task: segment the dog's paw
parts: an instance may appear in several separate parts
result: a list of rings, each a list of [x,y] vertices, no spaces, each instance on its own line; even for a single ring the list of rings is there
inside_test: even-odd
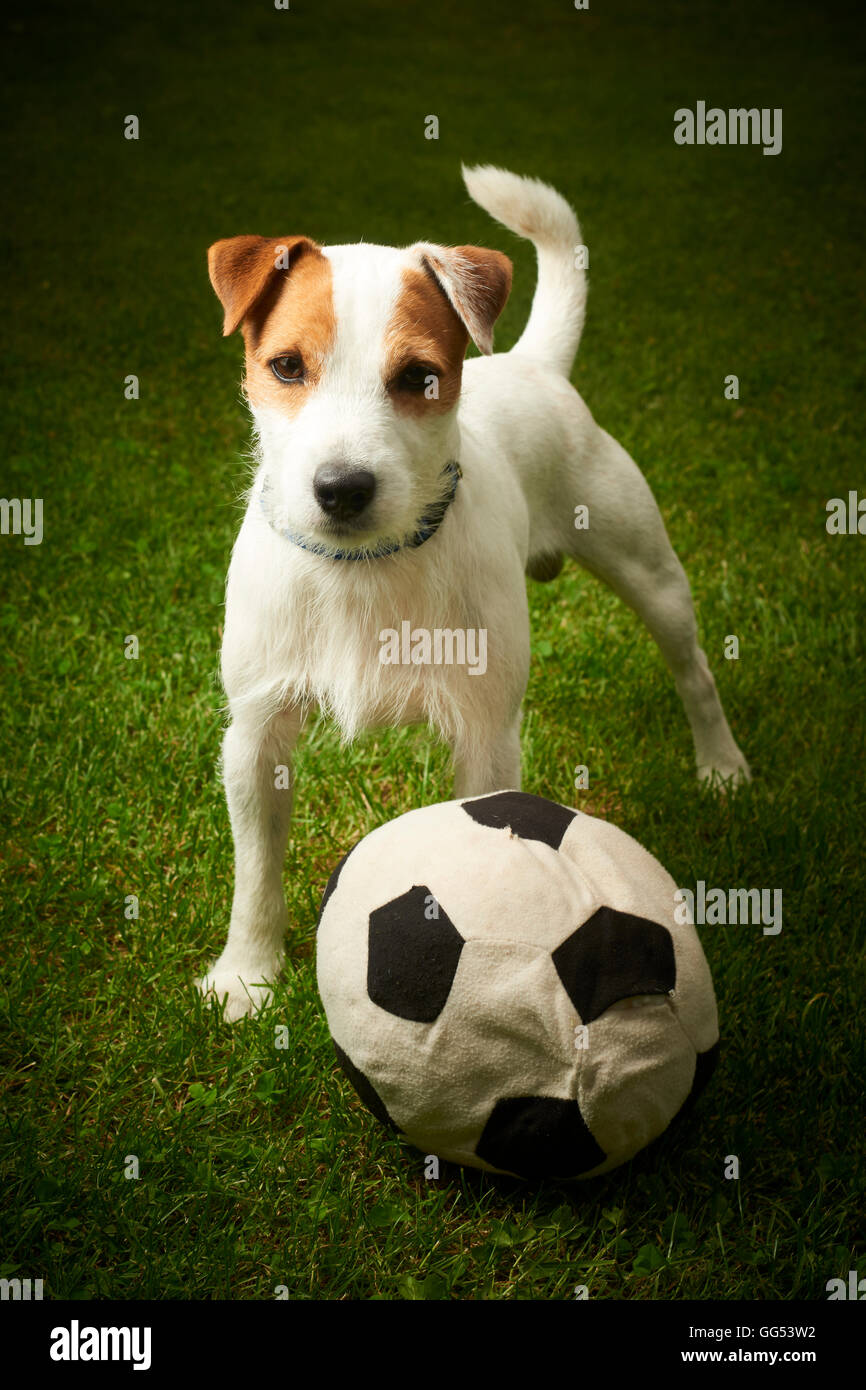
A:
[[[752,775],[748,763],[742,754],[736,749],[736,754],[730,758],[699,766],[697,775],[700,782],[710,785],[724,793],[733,791],[751,781]]]
[[[235,1022],[246,1016],[255,1014],[268,1005],[272,999],[272,991],[269,981],[278,973],[279,965],[265,971],[224,967],[218,960],[210,971],[196,982],[198,988],[212,1006],[222,1006],[224,1021]]]

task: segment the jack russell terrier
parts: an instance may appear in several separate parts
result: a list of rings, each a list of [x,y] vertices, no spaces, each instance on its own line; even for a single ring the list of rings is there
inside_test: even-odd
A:
[[[245,393],[251,407],[258,465],[228,574],[221,672],[232,718],[223,744],[223,771],[235,849],[234,897],[226,949],[198,985],[234,1020],[262,1006],[281,964],[288,919],[281,874],[292,810],[291,755],[307,714],[315,706],[334,717],[346,742],[369,726],[424,722],[435,727],[452,747],[458,798],[521,787],[519,722],[531,655],[525,576],[551,580],[568,554],[609,585],[645,621],[672,673],[693,732],[699,777],[733,784],[751,775],[727,723],[697,632],[689,586],[646,481],[624,449],[598,425],[568,379],[584,322],[586,291],[579,224],[569,204],[548,185],[489,166],[462,171],[471,198],[507,228],[535,243],[539,275],[527,326],[510,352],[492,355],[493,326],[510,292],[512,262],[497,250],[419,242],[403,250],[364,243],[324,248],[307,237],[237,236],[209,248],[210,279],[224,309],[224,335],[242,329],[246,350]],[[484,664],[455,661],[455,635],[484,633]],[[403,632],[403,659],[385,659],[384,635]],[[482,355],[463,363],[470,337]]]

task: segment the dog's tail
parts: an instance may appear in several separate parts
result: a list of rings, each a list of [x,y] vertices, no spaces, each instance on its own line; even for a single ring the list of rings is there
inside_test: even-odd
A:
[[[462,169],[464,181],[471,198],[510,230],[535,243],[539,275],[527,325],[512,351],[530,355],[569,376],[582,332],[587,289],[584,248],[576,213],[560,194],[540,180],[519,176],[489,164]]]

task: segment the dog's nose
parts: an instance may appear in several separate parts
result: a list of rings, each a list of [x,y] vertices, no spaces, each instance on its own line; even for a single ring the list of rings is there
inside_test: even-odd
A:
[[[347,468],[338,464],[322,464],[317,468],[313,481],[314,494],[322,510],[330,516],[341,519],[357,516],[368,506],[375,492],[376,479],[369,470],[357,468]]]

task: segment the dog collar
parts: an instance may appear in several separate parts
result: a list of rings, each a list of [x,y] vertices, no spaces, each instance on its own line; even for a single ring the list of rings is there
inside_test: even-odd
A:
[[[400,541],[385,542],[373,547],[366,546],[350,550],[332,549],[318,542],[308,542],[289,530],[276,527],[268,514],[265,497],[270,485],[265,480],[260,497],[260,505],[267,521],[278,534],[309,553],[334,560],[346,560],[353,561],[382,558],[396,553],[401,550],[418,548],[435,534],[454,498],[462,472],[459,462],[451,461],[445,465],[441,476],[448,481],[448,489],[445,495],[427,509],[420,518],[417,529]]]

